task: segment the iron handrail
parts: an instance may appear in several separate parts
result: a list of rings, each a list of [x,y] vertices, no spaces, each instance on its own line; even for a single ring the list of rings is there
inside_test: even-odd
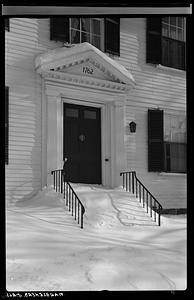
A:
[[[63,169],[58,169],[50,171],[52,176],[53,174],[53,182],[54,190],[57,192],[63,193],[65,201],[66,207],[67,205],[69,210],[72,214],[72,217],[74,214],[75,220],[77,219],[79,225],[80,223],[82,229],[83,227],[83,216],[85,212],[85,210],[84,206],[75,192],[73,188],[70,183],[66,180],[64,174],[65,174]]]
[[[135,171],[131,171],[127,172],[122,172],[121,171],[120,176],[123,176],[123,189],[124,187],[126,191],[129,191],[136,195],[136,198],[139,198],[140,203],[142,199],[143,203],[143,207],[145,207],[145,203],[146,203],[147,209],[147,214],[148,212],[148,206],[150,209],[150,213],[149,211],[150,217],[152,217],[152,213],[154,210],[154,220],[156,223],[156,211],[158,214],[158,224],[160,227],[161,222],[160,218],[161,214],[162,206],[158,201],[144,185],[137,177]],[[148,199],[149,197],[150,201]]]

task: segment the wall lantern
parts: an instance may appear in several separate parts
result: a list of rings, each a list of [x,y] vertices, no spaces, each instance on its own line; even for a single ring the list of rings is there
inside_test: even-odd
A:
[[[137,132],[136,131],[136,123],[132,121],[132,122],[129,123],[130,132],[133,133]]]

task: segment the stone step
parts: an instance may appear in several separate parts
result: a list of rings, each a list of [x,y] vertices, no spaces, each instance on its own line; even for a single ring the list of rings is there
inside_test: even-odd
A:
[[[126,225],[140,225],[153,226],[158,225],[153,220],[148,214],[146,210],[146,204],[143,208],[143,203],[140,203],[138,198],[133,194],[124,190],[119,189],[119,190],[110,192],[110,195],[114,204],[114,205],[119,212],[119,217],[122,223]]]

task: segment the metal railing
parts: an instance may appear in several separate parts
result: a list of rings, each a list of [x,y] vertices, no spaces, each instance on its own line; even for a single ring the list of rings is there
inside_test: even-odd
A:
[[[83,227],[83,216],[85,212],[85,209],[82,203],[73,189],[71,185],[65,178],[63,169],[57,169],[59,170],[55,170],[51,171],[51,175],[53,175],[53,182],[54,190],[63,194],[64,195],[65,203],[72,215],[72,217],[73,215],[76,221],[77,219],[78,225],[79,223],[82,229]]]
[[[158,222],[159,227],[161,223],[161,217],[160,219],[161,214],[162,206],[157,200],[148,190],[141,182],[137,177],[135,171],[131,171],[129,172],[121,172],[119,176],[123,176],[123,188],[127,191],[132,193],[137,197],[135,198],[139,198],[139,202],[142,203],[143,207],[146,208],[146,211],[155,222],[159,221]]]

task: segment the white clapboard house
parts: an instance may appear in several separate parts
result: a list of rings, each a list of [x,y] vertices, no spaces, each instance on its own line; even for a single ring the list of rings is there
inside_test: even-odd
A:
[[[112,16],[104,18],[69,18],[60,16],[53,18],[20,18],[14,17],[5,19],[5,73],[6,159],[5,163],[6,179],[6,192],[7,204],[30,198],[46,186],[53,185],[51,171],[63,168],[64,159],[67,159],[65,166],[68,180],[75,183],[98,184],[114,188],[122,185],[121,172],[134,171],[138,177],[152,194],[157,198],[164,208],[186,208],[186,55],[186,20],[183,16],[122,18]]]

